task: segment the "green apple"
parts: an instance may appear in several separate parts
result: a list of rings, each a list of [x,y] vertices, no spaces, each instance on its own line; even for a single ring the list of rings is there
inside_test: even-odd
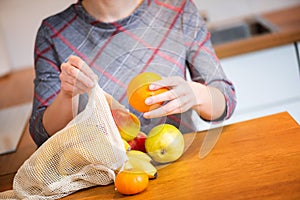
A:
[[[147,153],[151,156],[153,160],[159,163],[165,163],[172,162],[176,160],[183,154],[184,148],[184,139],[182,134],[175,126],[168,124],[161,124],[151,129],[145,142],[145,146]]]

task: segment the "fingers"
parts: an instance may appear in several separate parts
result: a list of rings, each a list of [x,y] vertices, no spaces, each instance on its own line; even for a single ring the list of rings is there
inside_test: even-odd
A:
[[[161,93],[157,95],[149,97],[145,100],[145,104],[150,105],[161,102],[168,101],[178,98],[185,95],[185,94],[189,88],[188,88],[185,80],[180,77],[167,77],[169,78],[164,78],[161,80],[151,84],[149,87],[150,90],[156,90],[164,87],[169,89],[167,92]]]
[[[96,75],[90,67],[80,58],[76,56],[70,56],[68,60],[69,63],[73,66],[79,69],[80,69],[81,72],[88,77],[93,81],[98,79],[97,75]]]
[[[144,117],[147,118],[153,118],[165,116],[175,114],[182,113],[188,110],[192,105],[192,103],[187,96],[183,96],[179,98],[175,98],[175,99],[170,101],[164,105],[158,108],[145,113],[144,112]]]
[[[87,64],[84,63],[83,60],[78,57],[74,56],[70,56],[69,60],[61,65],[61,75],[60,73],[61,87],[62,91],[69,94],[69,95],[74,96],[77,94],[82,94],[90,90],[94,85],[95,80],[97,80],[97,77]]]
[[[161,102],[168,102],[162,106],[157,109],[144,113],[144,118],[151,118],[165,116],[173,114],[181,113],[186,111],[195,105],[196,101],[196,97],[189,83],[180,77],[168,77],[170,78],[165,78],[150,85],[149,90],[155,90],[164,87],[170,88],[167,92],[161,93],[157,95],[149,97],[145,100],[146,105],[150,105],[155,104]]]
[[[180,77],[166,77],[162,79],[151,84],[149,87],[150,90],[155,90],[166,87],[172,87],[178,84],[178,82],[185,81]]]
[[[62,64],[61,68],[62,70],[61,75],[60,73],[61,86],[61,90],[66,93],[67,93],[72,96],[74,96],[77,94],[81,94],[88,90],[90,88],[92,88],[92,85],[88,85],[84,84],[80,81],[78,81],[79,71],[79,70],[67,64]],[[91,84],[93,83],[91,82],[90,82]]]
[[[176,106],[177,102],[178,101],[174,100],[172,101],[171,101],[165,105],[158,108],[145,113],[144,114],[143,116],[146,118],[153,118],[165,116],[177,113],[181,113],[181,110],[179,106]]]

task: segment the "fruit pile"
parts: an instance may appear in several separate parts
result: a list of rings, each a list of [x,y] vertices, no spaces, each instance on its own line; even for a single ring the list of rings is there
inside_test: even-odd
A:
[[[128,160],[117,173],[115,181],[116,190],[122,194],[131,195],[144,191],[147,187],[150,179],[154,179],[157,178],[157,168],[151,163],[167,163],[175,161],[183,154],[184,148],[184,140],[182,134],[175,126],[168,124],[162,124],[153,128],[147,135],[140,130],[141,125],[139,119],[132,113],[120,109],[112,110],[113,116],[118,129],[123,140],[125,149],[127,153]],[[151,82],[159,80],[159,76],[149,72],[146,72],[134,78],[129,84],[127,94],[132,96],[128,97],[130,105],[135,108],[136,106],[138,111],[143,112],[153,109],[153,107],[149,107],[144,104],[144,100],[149,96],[154,95],[154,92],[149,92],[148,88]],[[161,105],[155,105],[156,108]],[[157,92],[159,93],[165,90]]]

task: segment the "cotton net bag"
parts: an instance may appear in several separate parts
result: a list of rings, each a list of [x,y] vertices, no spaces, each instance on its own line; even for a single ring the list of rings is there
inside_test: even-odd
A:
[[[63,129],[55,134],[50,138],[40,147],[35,152],[20,168],[14,178],[13,190],[0,193],[0,199],[57,199],[68,195],[82,189],[97,185],[106,185],[112,183],[115,177],[115,171],[123,165],[127,158],[123,142],[112,116],[109,105],[105,97],[105,93],[96,83],[93,89],[89,92],[89,99],[85,109],[79,114]]]

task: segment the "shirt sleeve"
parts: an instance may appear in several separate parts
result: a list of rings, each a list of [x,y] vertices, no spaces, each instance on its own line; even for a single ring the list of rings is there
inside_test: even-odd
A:
[[[34,90],[33,107],[30,122],[30,128],[29,126],[30,133],[35,143],[39,146],[47,140],[49,136],[43,125],[42,121],[44,112],[47,107],[51,104],[56,96],[60,90],[60,81],[59,77],[60,71],[59,63],[51,40],[51,36],[49,32],[46,27],[42,24],[39,29],[36,38],[34,50],[34,59],[35,71]]]
[[[219,60],[212,46],[210,38],[210,34],[208,30],[204,21],[200,15],[198,10],[194,4],[190,1],[187,1],[187,3],[182,21],[184,34],[186,36],[187,56],[187,64],[193,81],[217,88],[222,92],[225,98],[226,102],[226,109],[223,115],[218,119],[213,121],[221,121],[230,118],[232,115],[236,106],[236,98],[235,89],[233,84],[227,77],[222,68]]]

